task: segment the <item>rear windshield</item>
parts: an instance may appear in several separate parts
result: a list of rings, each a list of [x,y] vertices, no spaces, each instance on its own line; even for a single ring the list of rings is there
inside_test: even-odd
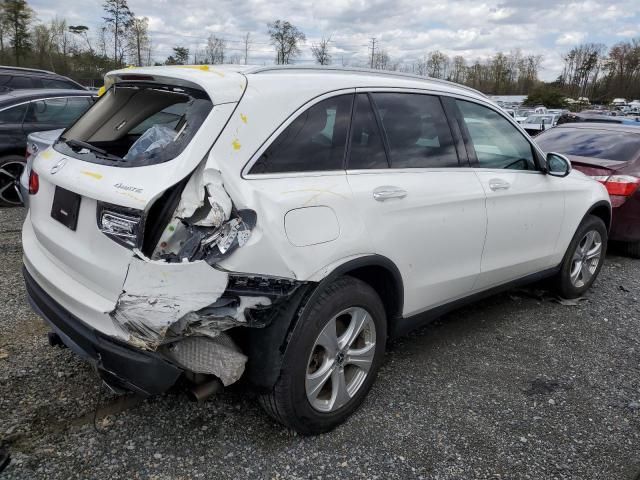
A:
[[[212,103],[207,95],[199,90],[153,84],[118,84],[109,89],[77,122],[63,133],[54,148],[62,153],[91,162],[113,164],[124,167],[154,164],[168,161],[179,155],[189,143],[213,107]]]
[[[545,152],[554,152],[563,154],[626,162],[635,159],[640,151],[640,134],[621,132],[585,129],[554,128],[536,137],[536,142]]]

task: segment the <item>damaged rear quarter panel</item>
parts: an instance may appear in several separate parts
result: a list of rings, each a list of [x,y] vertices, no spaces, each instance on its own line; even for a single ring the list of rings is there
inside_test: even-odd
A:
[[[187,314],[201,309],[215,302],[222,294],[226,288],[228,280],[228,274],[212,267],[203,261],[176,263],[170,263],[134,257],[131,262],[123,288],[115,309],[110,314],[115,323],[123,328],[130,334],[129,343],[147,350],[155,350],[162,342],[170,326]]]

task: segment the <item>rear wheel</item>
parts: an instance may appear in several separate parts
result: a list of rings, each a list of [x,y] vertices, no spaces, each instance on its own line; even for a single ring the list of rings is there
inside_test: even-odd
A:
[[[10,155],[0,158],[0,207],[19,206],[23,204],[19,185],[20,177],[25,167],[25,158],[17,155]]]
[[[361,404],[374,381],[383,358],[386,339],[386,321],[384,308],[377,294],[368,284],[351,277],[341,277],[328,287],[312,304],[305,307],[305,312],[294,329],[283,362],[281,374],[272,391],[260,398],[261,404],[274,419],[302,434],[309,435],[326,432],[345,421]]]
[[[590,288],[600,271],[606,254],[608,236],[606,226],[600,218],[590,215],[583,220],[577,230],[566,253],[556,280],[557,291],[563,298],[575,298],[580,296]]]

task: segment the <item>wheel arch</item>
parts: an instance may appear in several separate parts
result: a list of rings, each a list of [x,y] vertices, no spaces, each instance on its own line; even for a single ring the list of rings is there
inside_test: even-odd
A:
[[[606,201],[602,200],[592,205],[589,209],[585,215],[585,217],[588,215],[593,215],[603,220],[608,231],[610,230],[612,218],[612,209],[610,203]]]

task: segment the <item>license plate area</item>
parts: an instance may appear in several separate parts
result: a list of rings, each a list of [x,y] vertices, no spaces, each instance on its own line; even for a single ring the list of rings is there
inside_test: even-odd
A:
[[[73,192],[67,190],[60,187],[56,187],[53,200],[51,212],[51,217],[58,221],[70,229],[74,231],[76,230],[80,204],[81,196]]]

